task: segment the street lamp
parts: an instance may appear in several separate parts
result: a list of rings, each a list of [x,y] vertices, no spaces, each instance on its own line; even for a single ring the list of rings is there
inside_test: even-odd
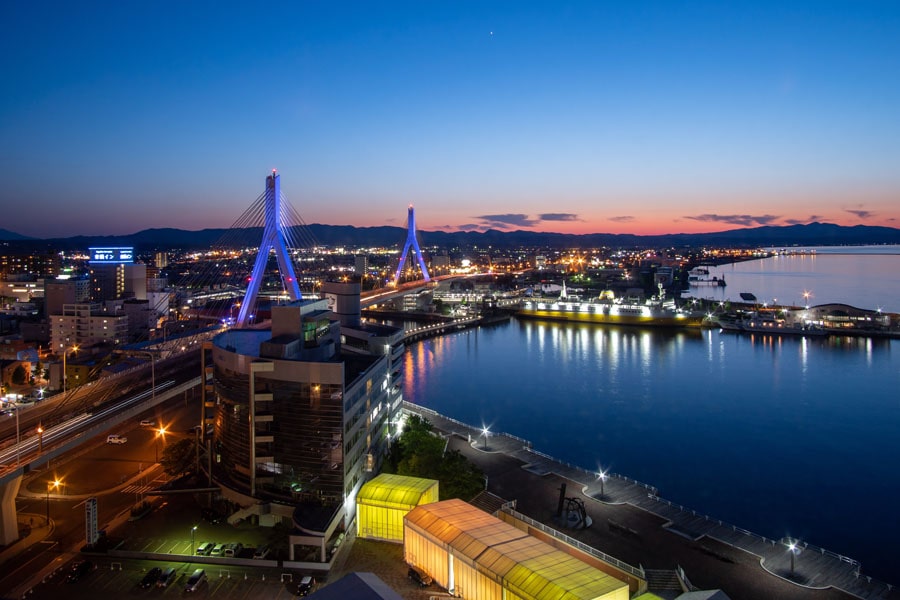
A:
[[[482,432],[484,439],[484,450],[488,450],[488,442],[489,430],[486,426],[482,428]]]
[[[63,392],[65,393],[67,390],[67,359],[68,347],[64,346],[63,353]],[[72,350],[77,353],[78,347],[77,345],[72,346]]]
[[[195,531],[199,528],[196,525],[191,528],[190,534],[191,536],[191,540],[190,553],[192,557],[194,554],[194,541]]]
[[[794,575],[795,567],[795,556],[800,553],[800,549],[796,540],[791,540],[788,546],[788,550],[790,553],[790,560],[791,562],[790,573],[792,577]]]
[[[58,490],[61,483],[60,479],[56,479],[52,482],[48,481],[47,483],[46,510],[46,520],[48,527],[50,522],[50,491],[54,488]]]
[[[608,477],[607,471],[602,470],[598,472],[597,476],[601,486],[601,498],[605,496],[605,482]]]
[[[166,431],[165,427],[160,427],[157,432],[156,439],[156,462],[159,463],[159,441],[160,437],[164,437]]]

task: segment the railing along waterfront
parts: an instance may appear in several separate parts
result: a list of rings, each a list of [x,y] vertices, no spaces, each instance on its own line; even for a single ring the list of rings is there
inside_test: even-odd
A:
[[[649,500],[705,520],[715,526],[726,528],[765,545],[775,547],[781,544],[787,546],[785,538],[777,539],[769,538],[678,504],[660,497],[657,488],[628,477],[610,472],[608,476],[645,488]],[[613,557],[603,558],[605,554],[536,521],[511,509],[502,510],[544,531],[621,568],[630,567],[632,574],[645,578],[643,568],[638,569]],[[802,541],[802,547],[805,552],[812,552],[829,557],[854,567],[856,577],[865,581],[871,585],[879,585],[890,591],[894,589],[893,585],[869,576],[862,575],[860,561]],[[588,485],[597,477],[597,473],[561,460],[533,448],[528,440],[506,433],[491,433],[491,436],[506,436],[522,443],[523,450],[541,457],[557,465],[566,467],[584,474],[588,480],[579,482]],[[433,415],[458,426],[462,429],[478,433],[480,429],[458,420],[444,415],[433,409],[423,407],[404,400],[404,408],[409,411]],[[714,531],[705,534],[733,547],[752,552],[752,548],[737,541],[732,541],[716,536]],[[651,507],[628,502],[633,505],[653,512]]]
[[[550,455],[532,448],[529,441],[528,451],[539,456],[556,463],[581,472],[590,477],[598,477],[598,472],[588,470],[583,467],[560,460]],[[648,495],[652,493],[654,495],[658,493],[658,489],[650,485],[617,473],[605,473],[606,476],[618,479],[630,484],[636,485],[644,488],[648,491]]]
[[[501,510],[517,519],[522,521],[533,527],[582,551],[636,577],[643,579],[647,579],[643,567],[635,567],[586,544],[527,516],[510,508],[502,508]]]

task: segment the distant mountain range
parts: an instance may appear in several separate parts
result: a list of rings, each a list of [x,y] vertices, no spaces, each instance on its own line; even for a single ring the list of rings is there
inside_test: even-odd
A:
[[[582,235],[525,231],[506,232],[492,229],[484,232],[463,232],[420,231],[419,238],[421,245],[448,248],[587,248],[607,247],[626,248],[699,247],[703,246],[732,247],[858,245],[871,244],[900,244],[900,228],[858,225],[850,227],[816,222],[803,225],[757,227],[698,234],[672,234],[645,236],[629,234],[586,234]],[[144,230],[130,235],[112,236],[82,236],[45,240],[38,240],[0,229],[0,238],[6,246],[26,249],[55,248],[66,250],[86,249],[91,246],[134,246],[138,252],[175,248],[198,249],[221,245],[236,247],[256,245],[261,237],[261,229],[208,229],[194,231],[166,228]],[[295,239],[330,247],[389,247],[402,245],[406,238],[406,229],[392,226],[362,227],[313,224],[293,231]]]

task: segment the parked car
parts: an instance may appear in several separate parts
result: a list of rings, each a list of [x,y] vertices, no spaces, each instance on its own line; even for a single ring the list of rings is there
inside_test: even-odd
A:
[[[195,554],[199,556],[208,556],[214,549],[216,544],[213,542],[204,542],[197,547]]]
[[[87,559],[74,563],[66,578],[66,583],[74,583],[78,581],[93,569],[93,563]]]
[[[210,556],[222,556],[224,551],[225,545],[226,544],[221,543],[217,543],[219,544],[216,544],[212,551],[211,550]]]
[[[314,578],[310,576],[304,576],[298,585],[297,594],[299,596],[307,596],[311,591],[316,582]]]
[[[411,579],[421,587],[428,587],[433,582],[433,578],[417,567],[411,566],[408,571],[408,577]]]
[[[106,442],[108,444],[125,444],[127,441],[127,437],[117,434],[108,435]]]
[[[223,557],[233,558],[239,556],[244,546],[240,543],[230,543],[225,545],[223,552]]]
[[[270,553],[271,549],[270,544],[260,544],[255,550],[253,557],[255,559],[264,559]]]
[[[212,524],[216,524],[221,523],[223,519],[222,515],[211,509],[205,508],[201,510],[201,515],[202,519]]]
[[[161,573],[162,573],[162,569],[158,567],[154,567],[149,570],[141,580],[139,586],[144,589],[147,589],[151,587],[156,584]]]
[[[187,594],[196,591],[207,578],[205,571],[202,569],[196,569],[188,579],[185,586],[184,590]]]
[[[170,584],[174,582],[177,577],[177,573],[176,569],[172,567],[168,567],[160,574],[155,585],[159,588],[167,588]]]

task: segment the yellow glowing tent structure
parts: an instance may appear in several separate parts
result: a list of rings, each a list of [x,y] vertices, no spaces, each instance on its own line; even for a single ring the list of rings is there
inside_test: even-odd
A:
[[[420,568],[432,576],[439,585],[468,600],[595,600],[629,600],[628,583],[619,580],[458,499],[454,499],[420,506],[409,512],[404,521],[405,532],[404,553],[407,562]]]
[[[419,505],[438,501],[439,493],[438,481],[392,474],[381,474],[362,486],[357,496],[357,537],[402,543],[403,539],[403,518],[411,510]]]

